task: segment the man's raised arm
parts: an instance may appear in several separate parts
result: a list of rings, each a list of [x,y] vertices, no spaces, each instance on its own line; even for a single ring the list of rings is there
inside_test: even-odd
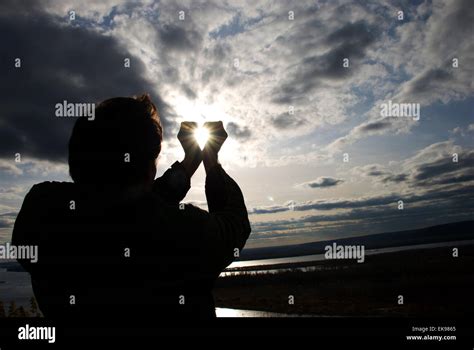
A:
[[[238,250],[239,254],[250,234],[251,230],[247,211],[242,193],[238,185],[224,170],[218,162],[218,153],[227,136],[222,124],[222,122],[212,122],[203,125],[209,129],[210,137],[203,151],[203,161],[206,172],[206,195],[209,211],[209,216],[208,226],[206,232],[206,238],[216,260],[216,269],[220,271],[233,261]]]
[[[175,162],[163,175],[163,176],[155,180],[154,187],[154,192],[158,194],[167,202],[171,204],[177,204],[183,200],[190,188],[190,180],[202,161],[202,152],[193,136],[194,132],[197,127],[197,124],[193,122],[183,122],[178,133],[178,138],[184,150],[185,154],[184,160],[180,162]]]

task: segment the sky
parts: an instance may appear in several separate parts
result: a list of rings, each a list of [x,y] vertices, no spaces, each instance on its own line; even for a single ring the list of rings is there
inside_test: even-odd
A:
[[[110,97],[149,94],[158,107],[164,128],[164,145],[159,160],[159,175],[184,155],[176,138],[180,122],[187,120],[199,122],[222,120],[230,136],[218,156],[225,169],[238,182],[245,196],[253,231],[246,247],[259,247],[293,244],[422,227],[473,218],[474,210],[474,3],[469,0],[424,1],[84,1],[3,1],[0,7],[0,242],[9,242],[14,221],[24,197],[33,184],[45,181],[70,181],[67,164],[67,144],[75,119],[55,117],[55,104],[64,101],[97,103]],[[202,166],[192,180],[192,187],[184,201],[206,208],[204,189],[205,174]],[[419,118],[381,115],[381,106],[390,102],[397,104],[418,104]],[[21,66],[14,66],[19,57]],[[123,64],[130,59],[130,68]]]

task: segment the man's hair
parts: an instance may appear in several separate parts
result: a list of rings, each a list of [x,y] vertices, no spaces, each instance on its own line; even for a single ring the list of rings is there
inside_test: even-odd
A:
[[[120,97],[109,99],[99,104],[95,110],[95,119],[79,118],[75,123],[69,143],[69,171],[74,182],[80,184],[116,184],[125,185],[134,184],[144,181],[149,171],[151,162],[155,161],[161,151],[162,129],[157,109],[146,94],[136,98]]]

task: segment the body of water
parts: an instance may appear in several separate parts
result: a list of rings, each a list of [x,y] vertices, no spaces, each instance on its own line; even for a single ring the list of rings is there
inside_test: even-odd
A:
[[[245,317],[263,317],[267,318],[272,317],[307,317],[311,315],[305,315],[289,314],[269,312],[266,311],[250,310],[234,309],[226,308],[216,308],[216,316],[219,318]]]

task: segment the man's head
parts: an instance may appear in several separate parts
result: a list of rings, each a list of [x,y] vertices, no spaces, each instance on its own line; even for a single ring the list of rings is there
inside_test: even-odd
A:
[[[153,180],[156,173],[156,160],[161,150],[162,128],[157,110],[147,94],[136,98],[120,97],[109,99],[99,104],[96,108],[94,121],[79,117],[74,127],[69,143],[69,166],[70,174],[75,183],[100,185],[107,184],[118,184],[122,186],[141,184],[150,184]]]

